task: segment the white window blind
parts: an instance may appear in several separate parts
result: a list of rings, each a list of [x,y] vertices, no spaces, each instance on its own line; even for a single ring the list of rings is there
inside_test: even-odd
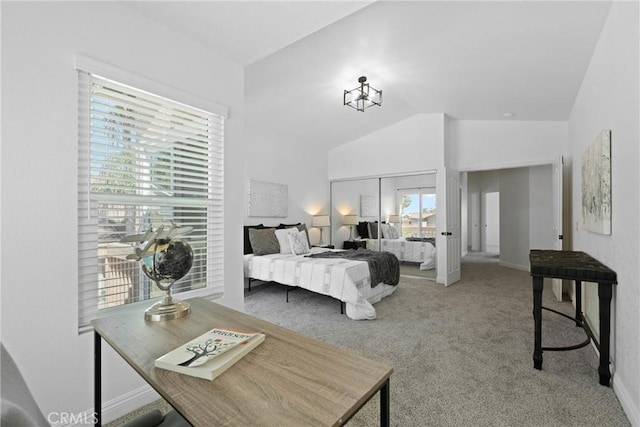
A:
[[[190,291],[190,295],[221,295],[223,291],[223,203],[224,117],[84,72],[79,70],[79,164],[78,191],[78,235],[79,331],[88,330],[97,310],[157,297],[164,295],[142,272],[137,261],[125,259],[135,249],[131,244],[119,243],[122,237],[164,225],[166,230],[174,222],[180,226],[192,226],[194,231],[181,237],[190,244],[194,252],[194,263],[189,273],[172,287],[174,294]]]

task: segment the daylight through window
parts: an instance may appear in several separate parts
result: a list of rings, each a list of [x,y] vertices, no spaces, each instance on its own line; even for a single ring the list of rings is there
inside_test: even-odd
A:
[[[427,238],[436,236],[436,199],[435,188],[419,188],[415,189],[398,190],[398,199],[401,224],[401,233],[403,237],[412,237]]]

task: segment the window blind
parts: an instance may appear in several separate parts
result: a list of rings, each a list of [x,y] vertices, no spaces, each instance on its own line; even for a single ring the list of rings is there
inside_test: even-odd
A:
[[[80,331],[88,330],[98,310],[162,296],[164,292],[143,274],[137,261],[125,258],[134,251],[134,245],[120,242],[121,237],[164,226],[166,230],[174,223],[180,226],[192,226],[194,231],[180,237],[190,244],[194,253],[193,265],[188,275],[176,282],[172,289],[174,293],[192,292],[188,295],[221,295],[223,291],[223,235],[224,117],[79,70],[78,280],[78,311]]]

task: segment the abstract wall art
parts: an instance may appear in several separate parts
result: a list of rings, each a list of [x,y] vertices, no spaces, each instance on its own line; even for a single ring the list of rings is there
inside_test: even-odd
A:
[[[361,217],[365,218],[374,217],[378,217],[378,206],[377,197],[372,195],[361,195],[360,198]]]
[[[250,179],[249,186],[248,216],[253,217],[279,217],[283,218],[288,216],[288,189],[287,185],[274,183],[264,182],[252,179]]]
[[[582,157],[582,220],[585,230],[606,235],[611,235],[611,213],[612,203],[611,188],[612,174],[611,163],[611,130],[603,130],[587,148]]]

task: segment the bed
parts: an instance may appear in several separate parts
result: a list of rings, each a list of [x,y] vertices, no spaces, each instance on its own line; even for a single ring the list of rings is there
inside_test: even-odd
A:
[[[383,238],[378,245],[378,239],[365,239],[367,249],[387,251],[396,255],[401,262],[410,262],[419,263],[420,270],[428,270],[436,268],[436,261],[437,253],[434,241],[428,240],[407,240],[406,238],[388,239]]]
[[[408,262],[419,263],[420,270],[428,270],[436,268],[437,254],[435,243],[435,238],[410,238],[400,237],[398,231],[393,225],[381,223],[379,228],[377,222],[369,222],[365,221],[358,224],[357,229],[360,240],[366,241],[366,248],[372,250],[378,250],[390,252],[396,255],[401,262]],[[382,236],[379,236],[380,229]]]
[[[340,251],[326,248],[310,247],[307,253],[300,254],[275,252],[269,254],[260,249],[255,253],[252,247],[256,240],[251,240],[249,250],[245,247],[244,264],[244,276],[249,279],[255,279],[265,281],[271,281],[290,286],[300,287],[319,294],[330,296],[344,303],[346,315],[350,318],[356,320],[371,320],[376,318],[376,312],[373,305],[394,292],[397,287],[386,283],[372,284],[368,263],[364,261],[339,258],[311,258],[304,255]],[[307,230],[299,224],[293,224],[299,229]],[[271,236],[267,231],[259,232]],[[280,228],[292,228],[290,225]],[[255,231],[250,233],[259,233]]]

